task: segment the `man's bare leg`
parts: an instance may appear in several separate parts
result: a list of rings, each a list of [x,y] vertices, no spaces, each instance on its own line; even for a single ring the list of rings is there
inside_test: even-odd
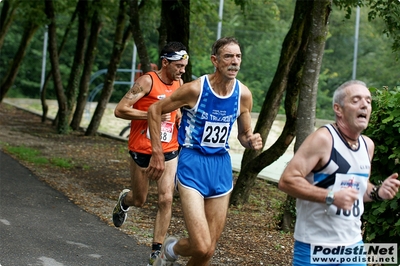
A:
[[[172,212],[172,207],[174,187],[174,183],[176,171],[177,163],[177,158],[165,162],[165,170],[161,178],[157,181],[158,193],[158,209],[154,227],[153,243],[163,243],[166,234],[170,223]]]
[[[193,190],[187,189],[179,185],[179,189],[186,226],[190,236],[190,238],[181,239],[174,245],[173,250],[176,255],[192,256],[187,265],[208,265],[215,251],[217,242],[220,237],[225,226],[229,199],[229,195],[211,199],[205,199],[197,192]]]

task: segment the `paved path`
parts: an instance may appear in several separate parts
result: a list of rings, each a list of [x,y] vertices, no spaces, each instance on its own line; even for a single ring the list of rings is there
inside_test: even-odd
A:
[[[9,156],[0,151],[0,265],[7,266],[22,266],[26,265],[39,266],[73,266],[77,265],[88,266],[130,265],[137,266],[147,264],[149,253],[148,247],[138,245],[135,239],[114,228],[109,226],[100,220],[97,216],[89,214],[74,204],[65,196],[42,182],[27,169]]]

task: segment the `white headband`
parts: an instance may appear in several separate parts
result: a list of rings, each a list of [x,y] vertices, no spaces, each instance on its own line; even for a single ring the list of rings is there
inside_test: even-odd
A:
[[[184,59],[189,59],[189,56],[185,50],[180,50],[182,51],[179,51],[167,53],[161,56],[161,58],[164,58],[168,60],[175,61],[181,60]]]

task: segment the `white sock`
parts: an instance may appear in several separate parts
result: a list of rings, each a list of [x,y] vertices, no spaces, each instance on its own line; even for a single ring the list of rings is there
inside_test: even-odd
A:
[[[173,259],[176,259],[174,260],[178,259],[178,255],[175,254],[173,250],[173,246],[178,242],[176,241],[170,244],[171,245],[166,246],[166,251],[169,256]]]

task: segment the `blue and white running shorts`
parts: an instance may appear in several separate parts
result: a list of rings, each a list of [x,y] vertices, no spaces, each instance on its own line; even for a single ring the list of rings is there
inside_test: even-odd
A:
[[[186,188],[195,190],[205,198],[214,198],[223,196],[229,194],[233,188],[233,179],[231,159],[229,153],[227,152],[223,154],[209,155],[205,155],[195,150],[188,148],[182,148],[179,155],[177,170],[177,178],[179,183]]]

